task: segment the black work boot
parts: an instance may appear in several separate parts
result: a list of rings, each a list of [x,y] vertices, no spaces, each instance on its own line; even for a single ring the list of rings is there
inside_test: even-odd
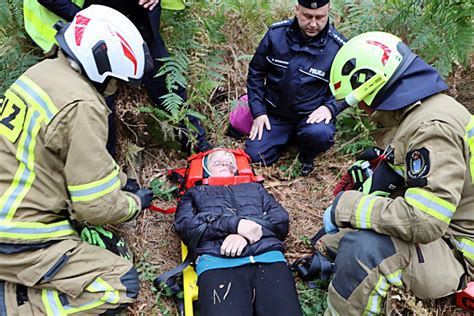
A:
[[[303,176],[308,176],[314,169],[314,164],[313,159],[302,157],[300,160],[301,164],[301,168],[300,175]]]

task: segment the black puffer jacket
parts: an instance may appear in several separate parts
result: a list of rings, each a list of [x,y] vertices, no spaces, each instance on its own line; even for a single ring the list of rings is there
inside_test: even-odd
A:
[[[260,183],[244,183],[239,185],[225,186],[199,186],[188,189],[179,202],[175,219],[175,227],[183,242],[188,245],[194,233],[199,226],[207,221],[210,222],[196,250],[196,255],[205,254],[220,256],[220,248],[225,238],[230,234],[236,234],[240,219],[259,219],[273,224],[274,232],[263,226],[263,236],[259,241],[251,245],[247,245],[240,256],[256,255],[273,250],[284,250],[283,241],[288,232],[288,213],[266,190]]]

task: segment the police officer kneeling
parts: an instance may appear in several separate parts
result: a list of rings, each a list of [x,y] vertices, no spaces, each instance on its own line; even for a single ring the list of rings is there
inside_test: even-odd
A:
[[[474,149],[474,118],[465,107],[441,92],[448,89],[436,70],[416,55],[396,36],[380,32],[369,32],[351,39],[337,54],[331,70],[330,84],[336,99],[361,108],[370,114],[370,118],[380,129],[374,134],[379,147],[385,148],[384,156],[402,179],[399,189],[388,195],[390,188],[379,167],[375,168],[369,183],[371,194],[350,190],[339,193],[324,214],[324,226],[328,234],[324,241],[330,253],[335,254],[335,275],[329,287],[327,315],[377,315],[383,312],[383,305],[391,286],[409,290],[419,298],[439,298],[463,289],[474,276]]]
[[[142,208],[149,206],[152,195],[148,189],[137,189],[132,193],[120,190],[125,183],[117,165],[106,149],[108,110],[101,92],[106,91],[111,80],[120,79],[128,82],[139,81],[143,75],[147,61],[146,55],[147,49],[138,31],[126,17],[114,10],[103,6],[92,6],[77,14],[72,22],[61,27],[56,38],[62,50],[58,58],[46,60],[30,68],[6,91],[4,100],[0,108],[0,193],[0,315],[64,315],[72,313],[93,315],[116,312],[134,301],[139,293],[138,275],[131,262],[107,250],[82,242],[70,221],[95,225],[120,223],[134,218]]]
[[[287,20],[275,23],[270,28],[261,42],[249,66],[247,85],[250,109],[254,118],[249,139],[246,143],[246,151],[254,162],[262,162],[269,166],[279,158],[281,148],[295,138],[299,148],[299,158],[302,163],[301,175],[308,175],[313,169],[313,159],[334,144],[335,116],[344,109],[337,105],[329,90],[329,73],[332,62],[337,52],[346,40],[329,22],[330,4],[328,0],[298,0],[296,7],[296,17],[292,20]]]

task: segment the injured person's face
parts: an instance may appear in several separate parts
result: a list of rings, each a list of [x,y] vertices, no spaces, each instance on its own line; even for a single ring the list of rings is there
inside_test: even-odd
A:
[[[229,176],[233,176],[237,170],[235,156],[231,153],[227,151],[223,150],[217,150],[209,154],[207,164],[207,169],[211,176],[222,176],[220,177]]]

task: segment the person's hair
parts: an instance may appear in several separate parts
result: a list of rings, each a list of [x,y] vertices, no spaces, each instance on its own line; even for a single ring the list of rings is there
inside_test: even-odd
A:
[[[235,155],[231,152],[224,149],[216,149],[207,155],[203,160],[203,167],[205,174],[205,176],[211,176],[210,171],[209,173],[208,165],[211,159],[212,158],[218,155],[227,156],[231,157],[233,161],[235,167],[237,168],[236,160]]]

